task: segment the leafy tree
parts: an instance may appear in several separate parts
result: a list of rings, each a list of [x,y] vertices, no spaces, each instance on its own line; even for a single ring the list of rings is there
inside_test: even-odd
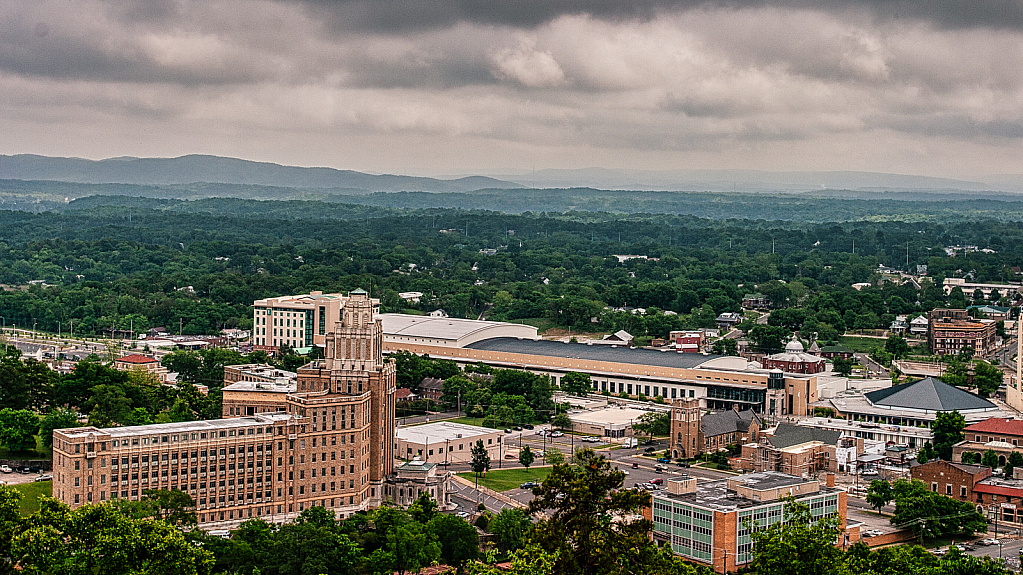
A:
[[[457,569],[461,570],[467,562],[474,560],[479,557],[479,539],[477,531],[464,519],[448,514],[440,514],[429,521],[428,529],[440,544],[440,556],[444,563]]]
[[[1023,454],[1013,451],[1009,456],[1003,470],[1004,476],[1008,479],[1013,477],[1014,468],[1023,466]]]
[[[559,413],[552,419],[552,425],[557,428],[563,430],[571,428],[573,424],[569,416],[565,413]]]
[[[40,420],[35,414],[27,410],[17,410],[7,408],[0,410],[0,442],[12,451],[26,451],[34,448],[36,444],[35,437],[39,430]]]
[[[495,536],[498,548],[502,554],[519,549],[522,545],[525,537],[532,524],[529,518],[521,509],[506,507],[491,520],[487,529]]]
[[[39,433],[41,440],[46,447],[51,447],[53,439],[53,430],[58,429],[72,428],[79,426],[77,414],[69,409],[63,408],[55,408],[48,413],[40,420]]]
[[[532,451],[528,445],[520,450],[518,458],[519,463],[528,470],[529,467],[534,463],[535,457]]]
[[[837,356],[832,359],[834,371],[839,374],[845,377],[849,377],[851,375],[854,363],[853,360]]]
[[[388,532],[386,537],[386,549],[394,558],[394,571],[400,574],[408,572],[417,572],[440,558],[441,554],[441,547],[435,534],[429,531],[422,525],[418,523],[410,523],[403,525],[397,526]]]
[[[544,452],[544,459],[547,465],[560,465],[565,463],[565,455],[558,449],[554,447],[551,447]]]
[[[733,356],[738,356],[738,344],[737,340],[729,338],[722,338],[714,341],[711,347],[711,353],[718,355]]]
[[[471,449],[471,459],[470,468],[475,475],[477,490],[480,475],[485,473],[491,469],[491,460],[482,440],[478,440]]]
[[[790,332],[785,327],[757,324],[749,332],[749,336],[757,350],[764,353],[777,353],[783,350],[785,343],[784,343]]]
[[[135,417],[131,401],[125,394],[124,388],[119,385],[98,385],[92,388],[92,395],[84,405],[89,414],[89,424],[98,427],[107,427],[117,424],[128,425],[134,423]]]
[[[898,479],[893,486],[896,508],[890,523],[911,528],[927,537],[935,537],[956,534],[971,535],[975,532],[987,530],[987,524],[983,515],[978,513],[971,502],[957,500],[928,490],[924,484],[918,480],[908,481],[904,479]]]
[[[974,367],[974,373],[973,382],[982,397],[987,397],[993,394],[1002,385],[1004,376],[1002,370],[997,366],[987,362],[981,361],[976,361]]]
[[[645,519],[623,520],[636,514],[650,502],[650,494],[636,490],[621,490],[625,475],[612,466],[608,460],[587,449],[577,454],[578,465],[556,465],[541,486],[534,490],[536,497],[529,503],[528,512],[545,511],[549,518],[538,522],[530,533],[527,542],[557,557],[554,571],[560,574],[639,574],[664,572],[661,554],[648,536],[653,523]]]
[[[981,460],[981,465],[987,466],[992,469],[996,469],[999,465],[999,458],[997,453],[993,449],[989,449],[983,453]]]
[[[749,569],[758,575],[788,575],[794,573],[808,573],[827,575],[840,573],[842,550],[836,546],[835,542],[842,530],[842,519],[837,516],[825,516],[815,520],[809,507],[789,497],[784,507],[784,520],[766,527],[750,524],[754,558]]]
[[[438,515],[439,506],[435,500],[428,491],[422,491],[415,501],[409,506],[408,513],[414,521],[424,524],[428,522]]]
[[[884,350],[892,355],[896,359],[901,359],[905,357],[909,354],[910,350],[909,344],[903,337],[898,334],[892,333],[885,342]]]
[[[477,387],[476,384],[463,374],[456,374],[444,380],[442,391],[441,401],[449,408],[462,406],[464,407],[469,396],[469,391]]]
[[[894,493],[888,481],[879,479],[872,481],[868,489],[865,500],[880,513],[880,510],[894,499]]]
[[[285,524],[273,535],[261,556],[262,563],[259,568],[266,572],[282,575],[304,575],[312,573],[327,575],[341,575],[351,573],[359,562],[359,548],[345,535],[337,532],[334,526],[333,512],[321,507],[315,506],[303,511],[293,523]]]
[[[570,395],[581,396],[585,396],[592,391],[592,385],[591,376],[587,374],[575,372],[568,372],[561,378],[561,389]]]
[[[952,455],[952,447],[957,443],[964,439],[963,430],[965,426],[965,418],[957,411],[950,412],[938,412],[932,428],[934,440],[933,442],[934,448],[940,458],[947,461],[951,461]]]
[[[670,414],[666,412],[647,412],[640,416],[638,421],[634,422],[632,426],[635,432],[646,434],[652,438],[654,436],[665,436],[670,434]]]
[[[157,510],[156,517],[174,525],[184,527],[195,526],[197,522],[195,502],[188,493],[176,489],[170,490],[161,489],[157,490],[144,490],[144,496],[154,502]]]
[[[109,505],[86,505],[73,510],[55,499],[42,498],[40,511],[33,516],[27,527],[14,537],[11,553],[25,575],[44,575],[90,573],[103,574],[131,573],[140,575],[153,574],[206,575],[212,573],[214,558],[210,552],[190,544],[178,530],[166,522],[134,519],[125,516]]]
[[[961,462],[965,464],[980,464],[981,460],[981,454],[974,452],[963,452],[961,455]]]

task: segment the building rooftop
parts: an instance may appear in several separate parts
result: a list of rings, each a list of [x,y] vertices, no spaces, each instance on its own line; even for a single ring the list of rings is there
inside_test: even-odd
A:
[[[117,362],[129,363],[142,365],[143,364],[159,363],[156,359],[142,355],[138,354],[131,354],[126,356],[121,357],[115,360]]]
[[[871,404],[879,407],[904,408],[931,411],[959,411],[996,410],[997,406],[991,402],[978,396],[949,385],[933,377],[928,377],[913,383],[899,385],[866,393],[865,397]]]
[[[756,491],[765,491],[801,485],[811,482],[803,478],[772,471],[746,474],[736,478],[698,483],[695,493],[675,494],[667,492],[656,492],[655,497],[696,505],[703,508],[724,512],[773,503],[778,500],[764,500],[758,501],[739,495],[735,489],[730,488],[728,484],[740,481],[742,486]],[[821,486],[818,490],[809,490],[805,493],[793,493],[794,498],[798,499],[822,493],[839,493],[839,489]]]
[[[627,426],[638,420],[642,416],[652,412],[649,410],[644,410],[629,408],[610,407],[605,409],[572,414],[569,414],[570,419],[575,423],[582,423],[605,426],[608,425],[622,425]],[[669,411],[666,405],[662,411]]]
[[[996,434],[1018,436],[1023,436],[1023,420],[1018,419],[1000,418],[993,417],[982,421],[975,423],[964,428],[964,433],[968,432]]]
[[[842,434],[842,431],[795,425],[784,423],[779,423],[775,430],[774,435],[767,438],[768,442],[776,448],[782,449],[811,442],[818,442],[829,445],[836,445]]]
[[[705,415],[700,418],[700,425],[701,431],[707,438],[729,433],[742,432],[747,432],[752,422],[761,419],[752,410],[748,410],[740,412],[733,410],[727,410],[719,412]]]
[[[145,425],[139,426],[100,428],[91,427],[73,428],[61,430],[66,436],[73,438],[86,437],[91,433],[107,434],[114,438],[123,437],[177,433],[196,431],[215,431],[250,427],[256,425],[272,425],[290,419],[292,415],[284,413],[274,413],[272,414],[261,414],[245,417]]]
[[[401,427],[395,430],[395,439],[420,444],[443,442],[447,440],[467,439],[499,432],[500,430],[486,428],[447,421],[443,421],[408,427]]]
[[[538,337],[536,327],[522,324],[452,318],[389,313],[376,315],[382,320],[382,325],[384,336],[391,339],[403,337],[449,340],[456,342],[467,340],[474,341],[485,339],[489,332],[499,335],[508,335],[507,330],[513,330],[515,337],[534,338]]]
[[[682,353],[628,347],[624,345],[616,347],[605,345],[592,345],[545,340],[531,340],[504,337],[484,340],[465,346],[470,349],[576,359],[674,368],[691,369],[709,361],[723,356]]]

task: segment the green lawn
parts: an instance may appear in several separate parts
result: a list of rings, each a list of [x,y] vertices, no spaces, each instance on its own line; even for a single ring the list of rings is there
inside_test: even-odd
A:
[[[22,516],[27,516],[38,511],[40,506],[38,498],[42,495],[52,496],[52,481],[46,481],[44,482],[33,482],[24,484],[14,485],[12,487],[22,493],[23,496],[20,502],[20,508]]]
[[[839,343],[855,352],[864,353],[869,353],[876,347],[883,347],[885,343],[885,339],[850,336],[839,336]]]
[[[530,480],[540,482],[544,480],[551,471],[553,467],[533,467],[528,470],[519,468],[514,469],[494,470],[487,472],[486,476],[480,478],[480,484],[497,492],[502,492],[517,488],[523,483]],[[465,472],[457,475],[471,481],[475,481],[475,473]]]

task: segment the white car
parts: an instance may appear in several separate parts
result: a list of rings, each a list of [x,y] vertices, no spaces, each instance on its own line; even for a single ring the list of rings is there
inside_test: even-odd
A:
[[[559,431],[553,431],[555,432],[551,432],[550,435],[552,437],[560,437],[564,436],[564,433]]]
[[[871,468],[869,469],[864,469],[861,473],[861,475],[866,476],[878,476],[880,472],[876,469]]]
[[[0,472],[7,473],[11,473],[13,472],[12,468],[7,465],[0,465]]]
[[[995,545],[999,545],[1000,541],[997,539],[991,538],[987,538],[989,539],[984,539],[979,542],[981,545],[990,546]]]
[[[456,513],[456,517],[457,516],[461,518],[468,518],[471,514],[465,511],[461,511]]]

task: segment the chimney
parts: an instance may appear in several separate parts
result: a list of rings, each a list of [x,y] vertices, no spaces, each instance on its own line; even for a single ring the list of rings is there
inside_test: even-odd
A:
[[[826,486],[830,488],[834,488],[835,486],[835,474],[831,472],[827,472],[829,473],[826,473]]]

